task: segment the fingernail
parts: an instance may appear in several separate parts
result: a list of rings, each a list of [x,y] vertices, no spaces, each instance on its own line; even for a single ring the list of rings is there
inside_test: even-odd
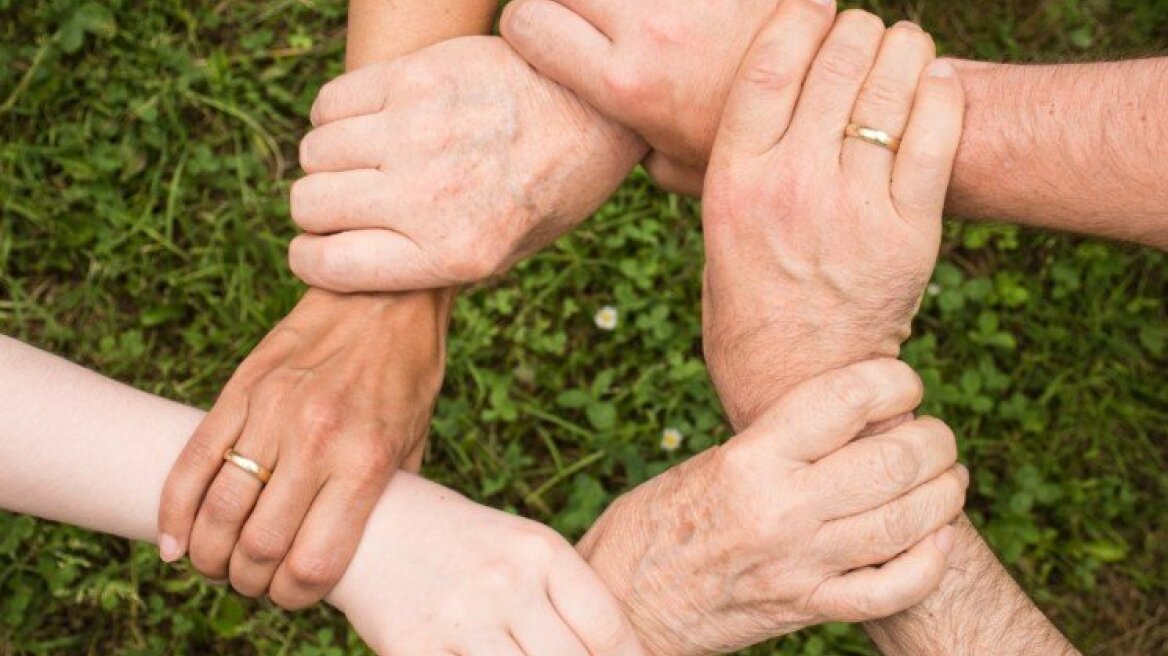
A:
[[[970,473],[967,467],[961,463],[957,463],[957,470],[958,474],[962,479],[964,484],[968,485],[970,481]]]
[[[945,526],[937,532],[934,536],[936,546],[944,553],[947,554],[951,552],[955,543],[955,529],[951,526]]]
[[[812,0],[816,3],[826,7],[834,7],[836,3],[836,0]]]
[[[177,561],[183,555],[181,547],[176,537],[166,534],[162,534],[159,540],[159,551],[161,559],[165,562],[170,563]]]
[[[928,77],[951,78],[955,76],[956,72],[951,62],[944,59],[938,59],[931,63],[928,69]]]

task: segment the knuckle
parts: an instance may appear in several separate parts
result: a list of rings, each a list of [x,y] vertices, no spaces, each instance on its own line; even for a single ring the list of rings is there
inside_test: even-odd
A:
[[[247,505],[241,495],[235,490],[225,489],[221,486],[215,486],[208,493],[205,503],[205,511],[212,522],[219,524],[228,524],[240,521],[247,513]]]
[[[628,105],[644,103],[648,94],[648,86],[642,72],[634,67],[624,64],[616,64],[606,68],[602,74],[602,83],[610,95],[619,102]]]
[[[889,30],[888,38],[893,41],[894,46],[910,49],[919,49],[920,53],[927,56],[935,56],[935,44],[932,36],[917,24],[911,21],[905,20],[897,23]]]
[[[463,245],[447,250],[443,258],[444,262],[443,266],[447,276],[455,281],[467,283],[481,281],[496,274],[501,264],[501,259],[493,249],[480,243]]]
[[[265,527],[259,527],[253,528],[249,526],[245,530],[240,540],[239,547],[244,555],[251,560],[258,563],[270,563],[280,561],[287,552],[290,541],[282,532]]]
[[[915,533],[915,524],[914,517],[909,513],[898,507],[894,507],[883,513],[881,525],[882,539],[879,543],[887,546],[883,551],[884,554],[890,556],[900,552],[914,541]]]
[[[692,41],[692,33],[686,20],[687,12],[652,12],[645,14],[640,23],[640,32],[647,42],[658,49],[681,46]]]
[[[558,534],[553,531],[538,527],[534,527],[522,537],[516,551],[521,554],[524,562],[543,564],[551,563],[557,556],[569,548],[568,543]]]
[[[899,439],[889,438],[878,441],[878,455],[880,471],[882,475],[891,487],[895,489],[905,489],[912,485],[916,480],[919,470],[919,461],[912,449],[907,443]]]
[[[831,400],[841,409],[850,413],[861,413],[873,402],[874,390],[865,377],[853,369],[845,369],[837,372],[830,378],[828,388]]]
[[[313,103],[310,113],[310,118],[313,125],[318,126],[326,121],[335,113],[333,110],[337,103],[337,98],[341,95],[340,86],[335,80],[330,80],[321,87]]]
[[[866,32],[870,34],[877,34],[885,31],[885,25],[882,19],[870,12],[860,9],[850,9],[840,13],[837,24],[841,28],[858,32]]]
[[[800,82],[800,76],[790,67],[784,65],[784,55],[779,44],[763,44],[757,48],[757,55],[753,57],[742,74],[744,82],[754,87],[767,92],[780,92],[797,86]]]
[[[196,467],[201,468],[216,466],[222,461],[223,452],[215,450],[207,441],[200,439],[194,439],[188,443],[187,450],[190,460]]]
[[[867,72],[870,54],[857,44],[845,43],[843,44],[836,44],[824,50],[820,56],[818,63],[820,69],[824,75],[830,79],[840,81],[851,81],[863,78]]]
[[[863,95],[862,105],[870,107],[872,113],[888,112],[904,107],[911,100],[911,95],[915,90],[901,89],[896,80],[886,76],[874,76],[866,83]]]
[[[339,580],[342,572],[335,557],[326,553],[311,552],[294,554],[289,557],[286,564],[288,576],[296,586],[303,589],[318,590],[330,588]]]
[[[298,158],[301,169],[308,173],[312,173],[320,169],[320,164],[316,159],[317,147],[315,143],[318,134],[315,130],[310,132],[301,139],[298,148]]]
[[[299,427],[302,433],[314,442],[324,440],[333,436],[340,430],[344,423],[345,413],[339,400],[335,396],[318,392],[308,399],[304,401],[299,412]]]
[[[932,417],[921,417],[906,426],[909,430],[919,431],[920,440],[924,442],[925,448],[931,448],[944,454],[943,461],[949,465],[955,464],[958,453],[956,436],[950,427],[942,420]]]
[[[506,37],[535,35],[540,32],[540,25],[544,17],[544,4],[522,0],[514,0],[506,5],[500,18],[500,31]]]
[[[315,179],[310,176],[295,181],[291,186],[289,192],[289,207],[292,220],[300,229],[311,232],[311,224],[312,210],[315,206],[315,201],[317,194]]]

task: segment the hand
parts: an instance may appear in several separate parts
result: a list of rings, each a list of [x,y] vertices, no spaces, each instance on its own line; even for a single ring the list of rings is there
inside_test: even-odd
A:
[[[697,196],[702,190],[702,180],[724,104],[740,61],[762,24],[774,12],[780,0],[706,0],[680,3],[670,0],[640,0],[636,2],[613,2],[605,0],[513,0],[505,9],[500,25],[503,37],[542,74],[566,86],[605,115],[639,133],[655,149],[644,164],[651,174],[667,189]],[[788,0],[809,23],[829,19],[835,9],[833,0]]]
[[[890,615],[922,601],[941,582],[954,535],[948,524],[960,514],[969,475],[956,461],[956,439],[941,421],[922,418],[870,437],[855,439],[865,426],[912,412],[923,394],[920,380],[904,363],[878,359],[831,372],[797,387],[751,427],[728,442],[652,480],[620,498],[591,529],[578,548],[621,602],[648,651],[656,656],[684,656],[728,652],[814,624],[831,621],[857,622]]]
[[[323,88],[311,112],[315,128],[301,143],[301,164],[309,175],[292,186],[291,205],[293,220],[309,234],[293,240],[290,252],[291,269],[307,284],[339,291],[390,291],[443,287],[472,282],[503,272],[515,262],[552,242],[587,217],[616,189],[645,150],[631,133],[609,122],[559,86],[539,76],[498,37],[469,37],[448,41],[391,62],[369,66],[340,77]]]
[[[562,537],[537,523],[480,506],[446,489],[408,474],[400,474],[393,481],[371,518],[350,569],[330,597],[330,602],[339,607],[371,648],[380,654],[458,654],[462,656],[638,656],[643,653],[626,617],[598,577]]]
[[[229,579],[237,591],[252,597],[267,594],[285,608],[300,608],[320,600],[341,576],[360,539],[368,515],[395,470],[402,465],[415,470],[421,462],[424,438],[443,374],[445,334],[452,295],[342,296],[312,289],[291,314],[268,335],[239,368],[181,454],[167,480],[160,509],[160,547],[164,560],[176,560],[188,547],[194,567],[212,579]],[[240,469],[222,460],[229,447],[275,472],[266,487]]]
[[[964,106],[962,88],[951,66],[935,59],[932,38],[912,24],[902,23],[886,31],[880,19],[862,12],[846,12],[833,24],[828,11],[811,11],[807,2],[784,1],[748,54],[728,103],[705,185],[704,222],[707,262],[704,299],[704,344],[712,377],[734,426],[745,426],[795,383],[828,369],[878,356],[895,357],[906,337],[938,254],[944,200],[961,133]],[[886,148],[844,136],[850,121],[905,136],[898,156]]]

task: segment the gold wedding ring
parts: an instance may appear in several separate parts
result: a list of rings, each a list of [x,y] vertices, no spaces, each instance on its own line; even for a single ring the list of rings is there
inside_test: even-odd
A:
[[[272,475],[272,471],[262,466],[256,462],[238,453],[233,449],[229,449],[224,453],[223,460],[232,464],[251,475],[263,484],[267,484]]]
[[[845,136],[859,139],[868,143],[886,148],[894,153],[898,153],[901,143],[901,139],[890,135],[885,131],[863,126],[857,123],[850,123],[845,130]]]

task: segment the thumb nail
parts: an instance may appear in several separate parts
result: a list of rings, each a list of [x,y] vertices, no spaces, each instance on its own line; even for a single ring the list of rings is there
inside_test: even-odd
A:
[[[170,563],[176,561],[183,556],[183,551],[177,539],[173,536],[166,534],[162,534],[159,540],[159,551],[162,561]]]

